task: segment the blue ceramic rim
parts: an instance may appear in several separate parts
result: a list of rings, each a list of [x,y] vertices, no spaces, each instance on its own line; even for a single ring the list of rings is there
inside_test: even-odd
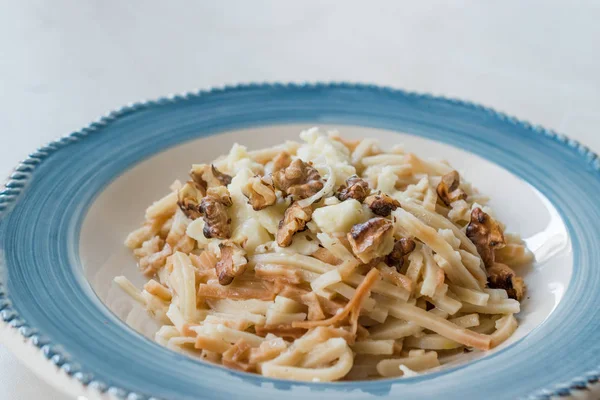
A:
[[[240,91],[251,89],[279,89],[326,88],[341,89],[346,88],[356,90],[385,92],[410,98],[435,100],[477,111],[482,111],[502,121],[508,122],[535,133],[544,135],[559,143],[585,160],[596,172],[600,171],[598,156],[585,146],[558,133],[528,123],[486,107],[465,101],[371,85],[343,83],[283,84],[265,84],[244,84],[171,96],[149,101],[130,104],[118,110],[109,113],[81,130],[59,139],[39,149],[19,164],[9,178],[0,194],[0,220],[15,203],[35,169],[52,153],[72,143],[77,142],[112,122],[127,115],[144,109],[181,102],[193,98],[220,93]],[[11,326],[18,329],[23,336],[30,339],[55,365],[60,366],[63,358],[61,350],[50,342],[42,339],[43,335],[25,322],[11,305],[10,297],[0,283],[0,317]],[[586,389],[586,385],[598,382],[600,375],[597,369],[588,372],[582,377],[576,378],[565,384],[557,385],[552,388],[542,389],[532,394],[529,398],[548,398],[552,396],[565,396],[574,391]],[[98,381],[89,382],[87,373],[79,367],[68,372],[81,382],[105,392],[107,385]],[[111,387],[109,391],[120,396],[145,397],[121,388]]]

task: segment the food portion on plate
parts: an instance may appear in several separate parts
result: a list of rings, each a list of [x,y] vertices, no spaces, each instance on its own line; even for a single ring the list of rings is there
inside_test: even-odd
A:
[[[516,317],[527,286],[514,270],[534,260],[519,235],[505,233],[503,224],[495,219],[485,197],[469,184],[446,162],[423,159],[399,146],[382,148],[374,139],[346,140],[336,132],[323,133],[314,127],[299,134],[303,143],[289,142],[253,152],[236,143],[228,154],[208,164],[193,164],[188,182],[175,181],[169,194],[147,207],[144,225],[127,236],[125,244],[132,249],[140,269],[149,279],[141,291],[122,276],[114,280],[162,324],[155,340],[169,348],[232,368],[278,378],[308,381],[358,380],[413,375],[457,359],[465,352],[489,350],[506,340],[517,328]]]

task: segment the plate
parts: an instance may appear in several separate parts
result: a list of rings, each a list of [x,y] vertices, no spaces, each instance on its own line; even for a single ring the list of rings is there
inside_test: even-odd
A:
[[[583,146],[560,135],[470,103],[372,86],[347,84],[279,85],[262,84],[230,87],[129,105],[31,154],[15,171],[0,194],[0,318],[49,359],[34,362],[52,364],[93,391],[130,399],[215,399],[243,395],[249,399],[300,399],[312,395],[333,399],[376,398],[437,398],[544,399],[556,395],[569,395],[598,380],[600,361],[600,254],[600,231],[594,221],[600,220],[600,163],[596,155]],[[536,264],[524,275],[530,290],[519,317],[521,325],[511,340],[492,352],[474,354],[445,368],[414,377],[364,382],[304,383],[271,379],[224,369],[168,350],[149,340],[157,326],[110,282],[116,274],[125,274],[138,284],[142,282],[131,256],[122,243],[127,233],[140,224],[146,204],[160,196],[175,177],[184,178],[191,163],[210,160],[228,149],[236,141],[255,149],[296,136],[301,130],[314,125],[337,129],[347,137],[377,137],[385,144],[405,143],[406,148],[423,156],[447,159],[473,184],[491,197],[495,211],[511,232],[520,232],[536,255]]]

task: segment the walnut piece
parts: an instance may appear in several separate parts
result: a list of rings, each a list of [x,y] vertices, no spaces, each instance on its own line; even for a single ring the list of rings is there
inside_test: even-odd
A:
[[[230,184],[232,180],[232,176],[229,175],[221,172],[212,164],[211,165],[211,169],[212,175],[222,184],[220,185],[226,186]]]
[[[177,203],[179,207],[188,218],[195,220],[201,216],[200,205],[201,200],[205,195],[205,189],[193,181],[188,181],[178,192],[178,199]]]
[[[272,175],[275,187],[282,191],[286,196],[291,195],[296,199],[302,199],[307,198],[313,195],[323,188],[324,184],[318,171],[309,164],[299,159],[295,159],[288,167],[272,173]]]
[[[293,235],[297,232],[303,231],[306,227],[306,223],[312,219],[312,210],[311,206],[303,208],[298,205],[298,203],[292,203],[286,210],[283,218],[279,223],[278,229],[276,237],[278,245],[282,247],[287,247],[291,245],[293,239]]]
[[[220,172],[214,165],[200,164],[194,164],[190,172],[190,175],[192,179],[197,185],[205,190],[210,187],[222,186],[226,186],[230,184],[232,179],[230,175]]]
[[[483,260],[486,267],[489,268],[494,265],[495,258],[494,251],[505,246],[505,242],[502,230],[496,221],[477,206],[471,213],[471,219],[466,231],[467,236],[475,245],[479,254]]]
[[[347,179],[345,184],[339,187],[337,195],[336,196],[341,202],[350,198],[354,199],[362,203],[369,194],[370,190],[368,183],[356,175],[353,175]]]
[[[384,217],[386,217],[390,215],[392,211],[396,210],[400,206],[399,202],[386,194],[380,191],[379,193],[371,195],[366,198],[364,202],[371,210],[375,214]]]
[[[286,168],[291,164],[292,160],[291,156],[287,151],[283,151],[277,155],[273,160],[273,164],[272,171],[274,172],[279,171]]]
[[[208,189],[207,194],[202,200],[200,204],[200,212],[202,213],[205,224],[203,233],[206,238],[219,238],[224,239],[229,238],[231,234],[231,230],[230,226],[231,220],[228,215],[226,209],[232,205],[232,201],[228,190],[223,186]]]
[[[467,198],[467,194],[459,187],[460,183],[460,177],[457,171],[454,170],[442,176],[440,183],[438,185],[436,190],[439,197],[444,203],[444,204],[449,205],[454,202],[460,200],[464,200]]]
[[[234,279],[236,277],[242,274],[245,270],[247,264],[247,260],[245,256],[245,251],[235,244],[228,241],[229,242],[220,243],[219,247],[221,254],[221,258],[216,264],[215,268],[219,282],[223,286],[230,284]]]
[[[522,278],[516,276],[515,272],[511,268],[504,264],[500,263],[496,263],[488,269],[488,286],[491,288],[496,288],[505,289],[509,297],[521,301],[525,293],[526,287]]]
[[[276,203],[277,199],[274,186],[271,179],[268,177],[261,177],[257,175],[249,179],[248,183],[242,188],[242,193],[248,198],[248,202],[256,212]]]
[[[391,253],[387,255],[385,261],[387,265],[394,267],[399,271],[403,265],[404,261],[404,257],[409,254],[415,249],[416,245],[415,241],[410,238],[403,237],[396,241],[393,248]]]
[[[347,235],[348,240],[354,253],[363,263],[367,263],[375,258],[384,256],[390,253],[393,249],[394,244],[393,231],[393,225],[390,221],[380,217],[375,217],[363,223],[354,225]]]

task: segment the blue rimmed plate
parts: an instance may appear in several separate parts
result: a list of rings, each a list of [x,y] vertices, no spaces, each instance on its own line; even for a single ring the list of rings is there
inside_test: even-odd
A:
[[[131,105],[102,118],[88,127],[35,152],[17,168],[0,195],[0,317],[28,340],[28,346],[40,347],[43,355],[64,372],[92,389],[127,398],[213,399],[244,395],[248,399],[301,399],[311,395],[335,399],[379,397],[466,399],[548,398],[584,389],[598,379],[600,360],[600,262],[600,232],[595,221],[600,220],[600,165],[595,155],[577,143],[482,107],[463,102],[371,86],[344,84],[320,84],[312,85],[246,85]],[[443,369],[412,378],[351,383],[311,384],[268,379],[215,367],[167,350],[147,339],[157,327],[110,283],[114,275],[124,274],[141,283],[133,261],[122,243],[126,233],[140,224],[146,204],[162,195],[173,178],[184,178],[190,164],[209,160],[226,151],[235,140],[256,149],[278,143],[313,125],[335,127],[348,137],[377,137],[384,143],[404,143],[406,148],[421,155],[447,159],[470,181],[491,197],[495,211],[511,231],[521,233],[536,256],[536,265],[524,274],[530,291],[519,316],[520,327],[512,339],[494,352],[474,354]]]

